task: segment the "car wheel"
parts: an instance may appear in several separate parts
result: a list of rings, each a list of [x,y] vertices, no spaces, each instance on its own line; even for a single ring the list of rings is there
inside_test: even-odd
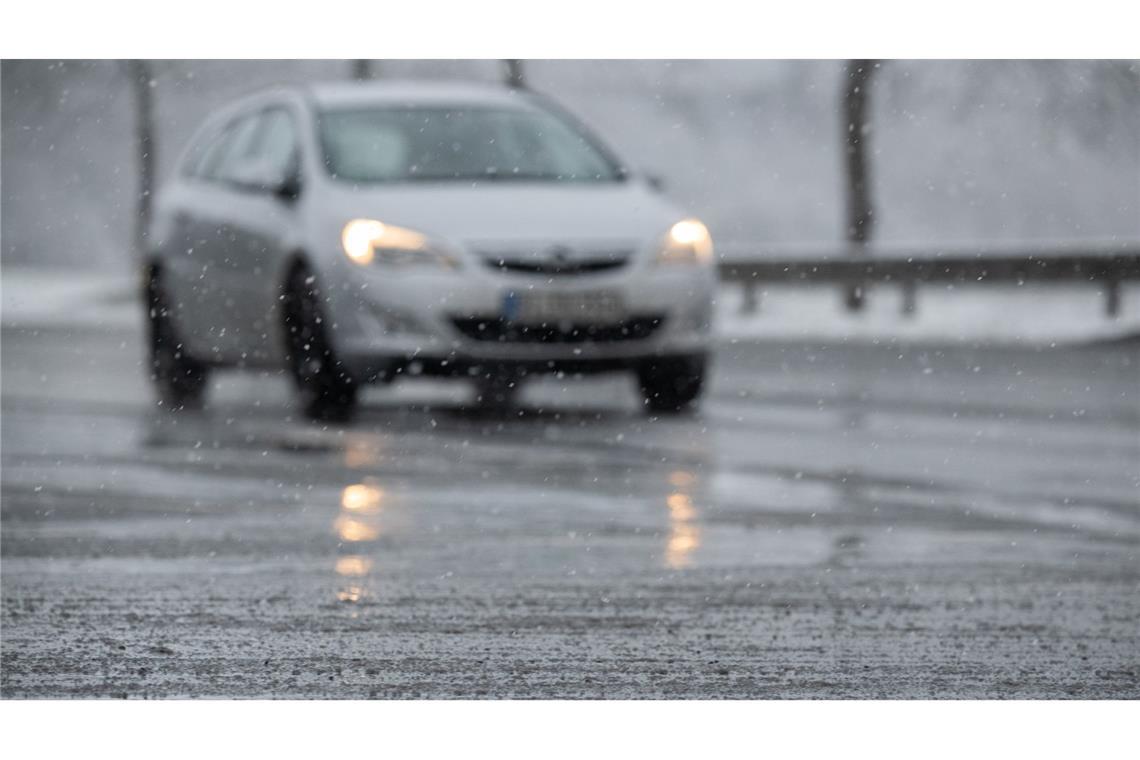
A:
[[[171,311],[171,302],[162,284],[159,272],[155,269],[151,271],[147,282],[149,339],[151,374],[161,405],[174,410],[201,407],[209,381],[209,366],[189,356],[181,339]]]
[[[648,360],[639,367],[637,374],[639,385],[649,411],[660,413],[672,413],[684,411],[692,407],[701,393],[707,361],[704,355],[695,356],[663,357]]]
[[[304,266],[296,266],[290,275],[285,286],[283,308],[288,365],[299,393],[301,403],[306,415],[314,419],[343,421],[351,417],[356,405],[357,386],[352,377],[336,356],[326,332],[319,289],[315,277]]]

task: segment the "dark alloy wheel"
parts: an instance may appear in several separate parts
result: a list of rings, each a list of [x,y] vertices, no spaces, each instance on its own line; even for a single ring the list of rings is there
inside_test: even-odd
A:
[[[639,368],[637,374],[638,382],[646,404],[650,411],[657,413],[672,413],[681,412],[691,408],[701,392],[708,358],[703,355],[663,357],[646,360]]]
[[[293,269],[285,285],[283,307],[288,365],[298,389],[301,402],[306,415],[314,419],[340,421],[349,419],[356,408],[357,386],[347,370],[336,357],[322,316],[321,299],[316,278],[303,266],[299,265]]]
[[[160,271],[152,268],[147,281],[147,296],[151,377],[158,394],[160,405],[173,410],[188,408],[199,408],[203,402],[209,379],[209,366],[189,356],[179,335],[171,310],[171,302],[161,282]]]

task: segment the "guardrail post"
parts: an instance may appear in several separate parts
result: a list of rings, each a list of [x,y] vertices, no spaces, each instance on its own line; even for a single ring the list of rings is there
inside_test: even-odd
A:
[[[857,312],[862,310],[865,304],[865,291],[866,287],[863,281],[848,283],[845,288],[844,299],[846,309],[851,312]]]
[[[755,314],[759,309],[759,296],[757,292],[757,285],[755,281],[749,280],[742,283],[742,290],[741,313],[748,315]]]
[[[1120,311],[1120,280],[1111,278],[1105,281],[1105,313],[1108,318],[1114,318],[1118,316]]]
[[[917,291],[918,287],[915,280],[905,280],[902,285],[902,303],[901,307],[902,315],[906,318],[913,318],[917,307]]]

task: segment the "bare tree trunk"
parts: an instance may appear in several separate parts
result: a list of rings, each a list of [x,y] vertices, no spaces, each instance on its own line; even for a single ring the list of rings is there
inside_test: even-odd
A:
[[[135,255],[141,261],[146,253],[147,239],[150,223],[156,160],[156,146],[153,116],[153,93],[152,86],[153,76],[150,63],[142,60],[128,60],[125,65],[134,100],[135,144],[138,177],[134,234]]]
[[[505,82],[507,86],[516,89],[526,89],[526,84],[522,59],[505,59],[504,62],[506,66],[506,78]]]
[[[355,59],[351,61],[351,77],[358,81],[367,81],[373,79],[376,73],[371,60],[365,59]]]
[[[843,99],[843,139],[845,158],[846,188],[846,237],[851,255],[863,256],[874,232],[874,214],[871,193],[871,180],[867,154],[867,145],[870,128],[868,120],[870,87],[878,62],[873,60],[849,60],[845,68]],[[850,311],[860,310],[864,302],[864,287],[862,283],[853,283],[848,286],[845,302]]]

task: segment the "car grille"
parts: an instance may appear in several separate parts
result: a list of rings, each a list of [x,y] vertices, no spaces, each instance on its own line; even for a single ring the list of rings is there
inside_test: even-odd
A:
[[[453,324],[468,338],[482,342],[563,344],[616,342],[646,339],[659,329],[664,321],[664,316],[653,315],[632,318],[619,323],[604,325],[574,324],[548,324],[535,325],[514,323],[498,318],[479,318],[475,317],[453,318]]]
[[[596,251],[559,258],[555,256],[545,257],[536,257],[520,255],[518,251],[506,252],[480,251],[484,263],[488,268],[503,272],[551,276],[564,276],[589,274],[622,268],[627,264],[631,257],[633,251],[623,250]]]

